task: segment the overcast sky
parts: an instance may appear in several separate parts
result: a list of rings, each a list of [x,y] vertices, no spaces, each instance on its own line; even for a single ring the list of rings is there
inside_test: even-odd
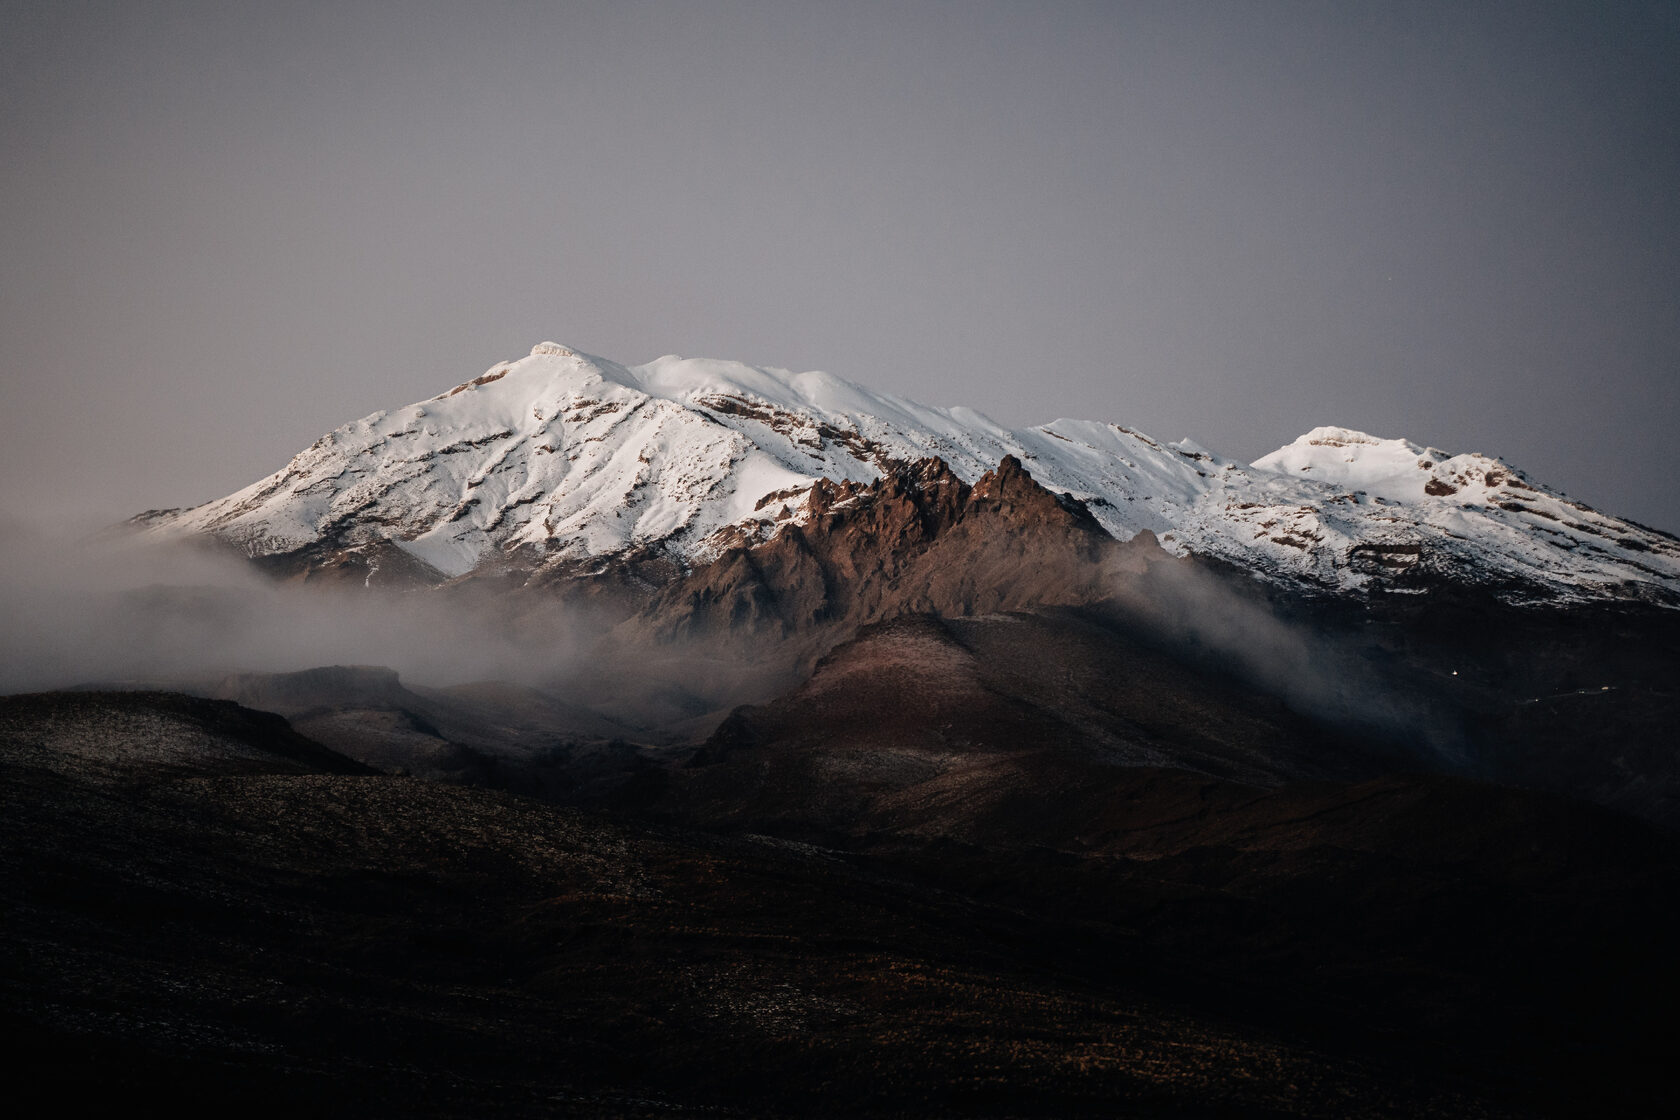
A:
[[[186,3],[5,3],[0,41],[0,510],[31,514],[48,502],[114,515],[204,501],[255,481],[338,423],[435,394],[548,337],[633,365],[670,352],[829,372],[926,403],[972,405],[1016,427],[1064,415],[1109,420],[1248,460],[1326,422],[1502,457],[1599,508],[1680,532],[1680,3],[843,3]]]

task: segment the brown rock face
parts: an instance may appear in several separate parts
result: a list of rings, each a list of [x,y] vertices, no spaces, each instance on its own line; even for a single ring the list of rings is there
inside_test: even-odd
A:
[[[824,648],[863,625],[909,612],[959,617],[1038,606],[1084,604],[1105,599],[1115,575],[1168,559],[1148,533],[1124,544],[1107,535],[1079,501],[1051,493],[1033,480],[1015,457],[1008,457],[970,488],[937,457],[897,466],[872,485],[816,481],[808,496],[809,522],[785,528],[769,541],[734,549],[657,593],[636,623],[659,639],[736,636]]]
[[[820,657],[870,624],[912,614],[959,618],[1034,608],[1082,606],[1110,601],[1118,585],[1151,569],[1177,565],[1147,532],[1125,544],[1108,535],[1077,500],[1048,492],[1010,456],[970,487],[939,458],[889,463],[884,476],[870,484],[819,480],[801,495],[787,496],[808,515],[802,524],[786,524],[770,538],[748,533],[711,563],[660,582],[629,587],[608,575],[629,611],[606,624],[576,687],[598,698],[613,717],[671,739],[707,734],[731,707],[770,699],[803,681]],[[575,577],[567,576],[557,588],[575,602]]]

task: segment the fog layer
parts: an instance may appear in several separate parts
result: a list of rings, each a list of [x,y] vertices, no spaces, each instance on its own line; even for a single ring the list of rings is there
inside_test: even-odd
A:
[[[331,664],[375,664],[396,669],[409,683],[442,685],[489,679],[538,684],[553,682],[573,667],[590,627],[580,615],[487,595],[419,593],[278,584],[251,570],[240,558],[189,545],[157,546],[83,526],[49,527],[14,521],[0,525],[0,633],[0,692],[43,690],[93,683],[164,684],[241,671],[283,672]]]

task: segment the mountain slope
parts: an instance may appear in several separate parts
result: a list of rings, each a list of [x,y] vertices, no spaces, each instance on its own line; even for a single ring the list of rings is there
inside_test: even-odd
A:
[[[282,571],[315,575],[329,570],[364,583],[435,583],[470,572],[507,569],[534,575],[587,568],[634,553],[655,555],[682,569],[811,518],[815,482],[867,484],[897,464],[937,457],[970,486],[1011,455],[1044,487],[1081,501],[1102,530],[1122,541],[1150,529],[1170,552],[1213,556],[1287,584],[1323,590],[1423,590],[1437,580],[1492,586],[1516,598],[1680,600],[1680,541],[1598,513],[1484,455],[1460,455],[1323,427],[1251,465],[1225,460],[1187,441],[1168,445],[1117,425],[1066,419],[1027,429],[1008,430],[973,410],[932,408],[874,392],[836,377],[669,356],[632,368],[545,342],[524,359],[503,363],[430,401],[366,417],[329,433],[281,470],[233,495],[190,510],[152,511],[135,520],[150,535],[211,535]]]
[[[224,700],[208,700],[167,692],[76,692],[27,694],[0,697],[0,735],[7,766],[50,771],[80,780],[121,784],[137,774],[367,774],[373,771],[298,734],[281,717],[267,712],[249,710]]]
[[[142,1113],[343,1116],[1041,1117],[1666,1115],[1666,1029],[1677,992],[1672,946],[1680,926],[1673,842],[1632,821],[1531,794],[1427,778],[1254,790],[1201,775],[1106,767],[1107,803],[1093,816],[1092,781],[1059,787],[1086,796],[1069,804],[1031,786],[974,807],[994,819],[978,843],[915,833],[925,805],[900,803],[856,848],[826,849],[766,836],[731,836],[553,806],[501,793],[364,773],[295,737],[275,717],[179,696],[55,694],[0,703],[0,1017],[22,1116],[120,1099]],[[734,765],[790,747],[771,722]],[[693,818],[727,806],[688,802]]]

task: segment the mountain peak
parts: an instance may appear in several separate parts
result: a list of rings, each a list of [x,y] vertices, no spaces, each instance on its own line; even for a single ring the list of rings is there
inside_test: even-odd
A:
[[[1680,544],[1658,533],[1591,511],[1487,455],[1458,455],[1340,427],[1322,426],[1248,466],[1220,457],[1188,439],[1169,444],[1112,423],[1071,419],[1013,431],[970,409],[928,407],[826,374],[670,355],[632,368],[546,340],[525,358],[502,363],[424,403],[371,415],[328,434],[273,475],[225,499],[136,523],[148,535],[212,535],[279,569],[305,571],[353,556],[364,581],[453,577],[488,567],[542,574],[571,564],[650,550],[678,568],[706,562],[741,540],[764,540],[813,518],[822,502],[846,499],[812,487],[863,487],[909,464],[936,458],[964,485],[1007,501],[1023,475],[1119,541],[1151,531],[1170,552],[1212,555],[1269,579],[1326,590],[1386,589],[1405,572],[1370,555],[1425,558],[1405,569],[1568,597],[1615,595],[1680,600]]]
[[[1376,452],[1404,449],[1410,454],[1420,453],[1424,448],[1403,438],[1388,438],[1341,426],[1321,425],[1303,434],[1290,443],[1255,461],[1256,466],[1289,454],[1296,459],[1307,455],[1324,461],[1342,460],[1347,461],[1367,457]]]
[[[1339,426],[1319,426],[1299,437],[1295,441],[1253,462],[1255,469],[1277,473],[1300,474],[1337,485],[1358,488],[1397,500],[1411,500],[1424,496],[1425,475],[1444,461],[1457,458],[1486,459],[1479,455],[1459,457],[1400,438],[1385,438]]]

